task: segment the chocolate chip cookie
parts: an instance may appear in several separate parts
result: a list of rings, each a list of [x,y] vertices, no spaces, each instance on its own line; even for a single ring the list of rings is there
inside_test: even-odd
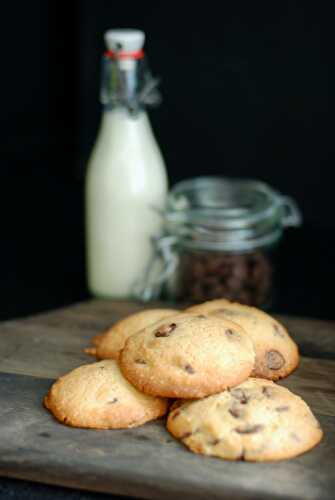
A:
[[[113,429],[135,427],[157,418],[165,414],[168,407],[168,400],[146,395],[136,390],[122,375],[115,360],[106,360],[100,362],[84,365],[59,378],[52,386],[43,403],[61,423],[74,427],[101,429]]]
[[[229,301],[225,299],[218,299],[194,306],[190,307],[185,311],[193,314],[198,313],[202,313],[219,318],[228,319],[242,326],[251,339],[253,343],[256,356],[255,365],[252,376],[276,380],[283,378],[290,374],[297,366],[299,362],[299,358],[298,347],[289,335],[283,325],[266,313],[256,308]]]
[[[178,398],[200,398],[238,384],[249,376],[254,366],[254,352],[252,343],[249,337],[239,325],[228,320],[199,314],[193,315],[185,313],[163,319],[128,338],[120,357],[120,366],[124,375],[135,387],[146,393],[159,396]]]
[[[285,388],[277,385],[271,381],[254,378],[250,378],[238,386],[220,393],[201,400],[189,402],[176,402],[172,407],[167,420],[167,427],[169,431],[195,453],[214,456],[231,460],[268,461],[285,459],[293,457],[305,452],[319,443],[323,434],[318,422],[307,405],[302,399]]]
[[[161,319],[178,313],[178,311],[174,309],[148,309],[133,314],[122,319],[109,328],[108,330],[94,337],[91,341],[95,347],[85,349],[86,353],[94,356],[98,359],[119,359],[120,351],[122,350],[127,339],[129,337],[138,331]]]

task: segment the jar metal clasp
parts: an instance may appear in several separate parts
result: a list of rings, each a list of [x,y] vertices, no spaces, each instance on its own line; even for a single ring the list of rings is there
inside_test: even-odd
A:
[[[178,240],[177,236],[168,235],[164,236],[156,236],[152,237],[152,242],[154,249],[154,255],[152,261],[149,263],[142,279],[136,283],[133,290],[133,294],[135,298],[144,302],[158,299],[161,293],[162,287],[169,277],[173,275],[178,265],[178,256],[175,247]]]
[[[282,210],[282,215],[281,220],[283,227],[299,227],[302,223],[302,216],[300,211],[295,201],[291,197],[287,196],[279,196],[279,199]]]

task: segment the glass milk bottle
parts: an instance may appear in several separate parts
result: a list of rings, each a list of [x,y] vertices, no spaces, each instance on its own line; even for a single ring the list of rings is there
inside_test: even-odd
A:
[[[145,274],[153,257],[153,247],[152,240],[160,234],[162,224],[161,213],[165,205],[167,190],[167,174],[161,153],[152,131],[149,119],[145,109],[146,104],[153,104],[160,99],[156,89],[156,81],[150,75],[142,49],[145,36],[143,32],[136,30],[110,30],[105,33],[105,41],[108,49],[103,58],[103,67],[101,97],[103,111],[100,129],[88,165],[86,180],[86,227],[87,273],[89,290],[94,295],[102,297],[127,298],[134,296],[134,290]]]

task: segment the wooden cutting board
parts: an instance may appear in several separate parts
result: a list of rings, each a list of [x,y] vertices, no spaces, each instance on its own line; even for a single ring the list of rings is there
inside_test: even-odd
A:
[[[89,490],[147,498],[258,499],[273,499],[278,498],[312,500],[334,499],[335,493],[335,322],[283,317],[279,318],[284,322],[299,345],[303,356],[299,369],[282,383],[304,398],[318,417],[325,432],[323,442],[312,451],[295,459],[274,463],[231,462],[192,454],[166,431],[162,420],[129,430],[103,431],[72,429],[57,423],[42,406],[41,402],[54,378],[81,364],[93,361],[82,351],[92,336],[121,317],[142,307],[134,303],[102,301],[90,301],[64,309],[0,325],[0,475]]]

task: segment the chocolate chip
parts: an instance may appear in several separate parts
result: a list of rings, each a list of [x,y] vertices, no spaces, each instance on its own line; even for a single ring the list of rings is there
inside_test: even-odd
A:
[[[229,392],[231,393],[232,397],[239,400],[240,404],[247,404],[248,400],[248,398],[243,390],[239,388],[235,389],[233,389],[233,390]]]
[[[231,408],[228,410],[231,415],[235,418],[241,418],[243,414],[243,411],[237,408]]]
[[[262,391],[262,392],[267,398],[271,398],[273,395],[273,393],[272,388],[271,388],[267,386],[263,386]]]
[[[266,364],[268,368],[274,370],[278,370],[283,367],[284,363],[285,365],[285,360],[281,353],[276,350],[271,350],[266,353]]]
[[[184,434],[180,436],[180,439],[185,439],[191,436],[192,434],[192,432],[188,432],[184,433]]]
[[[207,317],[205,315],[201,314],[196,316],[198,317],[196,318],[203,319],[207,319]]]
[[[239,333],[231,329],[227,329],[225,332],[226,337],[231,340],[238,341],[242,338],[241,337]]]
[[[185,371],[189,373],[190,374],[194,374],[195,372],[194,368],[189,364],[186,364],[184,367]]]
[[[274,409],[278,412],[285,412],[289,410],[289,406],[285,405],[277,407]]]
[[[215,446],[221,442],[221,440],[219,439],[213,439],[213,440],[208,442],[209,445]]]
[[[290,432],[290,437],[297,442],[300,442],[301,441],[300,438],[296,433],[292,432],[291,434]]]
[[[157,330],[154,335],[156,336],[154,337],[167,337],[169,336],[171,332],[175,330],[177,326],[175,323],[172,323],[168,325],[164,325]]]
[[[251,434],[256,433],[262,430],[264,426],[259,424],[257,425],[250,425],[242,428],[240,427],[234,429],[235,431],[236,432],[240,434]]]
[[[142,359],[138,358],[136,360],[135,358],[135,363],[140,364],[141,364],[145,365],[146,363],[146,361]]]
[[[119,399],[115,397],[114,399],[113,397],[113,400],[108,401],[107,405],[108,404],[115,404],[118,400]]]
[[[266,386],[265,384],[262,388],[262,392],[267,398],[271,398],[272,396],[272,390],[271,388]]]
[[[285,336],[284,334],[278,325],[274,323],[273,326],[273,333],[274,335],[279,337],[284,338]]]

